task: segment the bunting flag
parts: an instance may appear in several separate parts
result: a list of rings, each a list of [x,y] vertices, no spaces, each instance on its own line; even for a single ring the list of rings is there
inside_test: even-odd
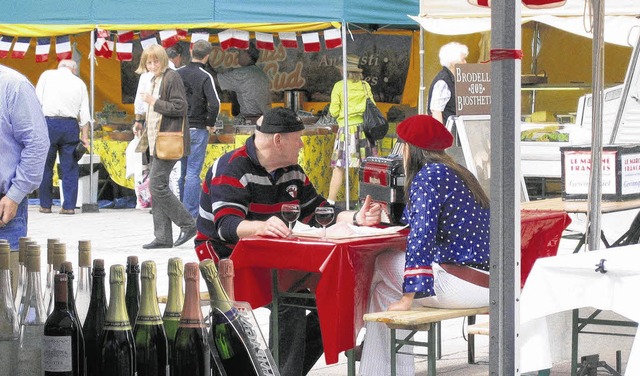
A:
[[[121,61],[131,61],[133,56],[133,43],[122,43],[118,42],[117,44],[116,42],[116,55],[118,60]]]
[[[125,43],[130,42],[134,39],[134,32],[130,30],[118,30],[117,33],[117,42],[121,43]]]
[[[228,29],[218,33],[219,40],[222,50],[226,50],[230,48],[247,49],[249,48],[249,31]]]
[[[143,50],[152,45],[156,45],[158,44],[157,39],[155,35],[151,35],[144,39],[143,39],[141,35],[140,43]]]
[[[186,29],[176,29],[176,31],[178,35],[180,40],[186,39],[188,36],[188,30]]]
[[[30,46],[31,38],[29,37],[18,37],[13,47],[12,53],[11,54],[11,58],[18,59],[23,59]]]
[[[534,9],[549,8],[553,8],[563,6],[566,2],[566,0],[522,0],[522,1],[526,7]]]
[[[139,33],[140,39],[147,39],[153,36],[155,36],[156,32],[156,30],[141,30]]]
[[[169,48],[178,43],[180,38],[176,30],[177,29],[172,29],[168,30],[162,30],[159,32],[162,46],[165,48]]]
[[[208,41],[209,39],[209,35],[211,34],[204,32],[196,32],[191,35],[191,47],[189,48],[193,48],[194,43],[195,43],[200,40],[203,40]]]
[[[13,37],[7,36],[2,36],[0,39],[0,58],[6,58],[9,54],[9,52],[13,43]]]
[[[275,49],[274,46],[274,39],[273,34],[269,33],[255,32],[256,43],[256,47],[259,49],[268,50],[272,51]]]
[[[320,50],[319,34],[316,32],[313,32],[309,33],[305,33],[301,34],[303,43],[304,51],[305,52],[319,52]]]
[[[72,58],[72,53],[70,41],[70,37],[67,35],[65,36],[60,36],[56,37],[56,52],[58,61]]]
[[[281,45],[285,47],[286,48],[290,48],[294,49],[299,47],[298,46],[297,36],[295,32],[279,32],[279,37]]]
[[[326,48],[329,49],[337,48],[342,46],[342,41],[340,31],[339,29],[328,29],[323,32],[325,43]]]
[[[110,38],[110,34],[108,30],[100,29],[96,29],[96,39],[99,38],[109,39]]]
[[[111,58],[113,49],[113,43],[109,43],[110,34],[107,30],[97,29],[96,34],[96,40],[94,46],[95,56],[106,58]]]
[[[36,63],[47,62],[49,57],[51,45],[51,41],[50,37],[43,37],[41,38],[37,38],[36,45],[35,58]]]

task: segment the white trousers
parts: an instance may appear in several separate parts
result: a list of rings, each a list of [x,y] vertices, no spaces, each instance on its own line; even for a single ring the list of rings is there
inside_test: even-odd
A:
[[[470,308],[488,306],[489,302],[489,289],[472,284],[447,273],[437,264],[433,264],[435,296],[418,299],[414,299],[414,306],[424,306],[440,308]],[[389,251],[379,255],[376,260],[375,270],[372,282],[368,312],[375,312],[386,311],[389,305],[399,300],[403,296],[402,285],[405,262],[405,253],[400,251]],[[365,322],[366,334],[360,366],[360,376],[382,376],[391,374],[390,365],[390,331],[386,325],[382,323]],[[415,372],[413,356],[409,355],[397,355],[397,376],[413,376]],[[406,330],[396,330],[397,339],[406,336],[411,332]],[[412,352],[412,346],[404,346],[402,352]]]

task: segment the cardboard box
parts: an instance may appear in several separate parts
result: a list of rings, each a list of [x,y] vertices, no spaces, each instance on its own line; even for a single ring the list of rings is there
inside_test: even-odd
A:
[[[602,199],[608,201],[622,201],[640,197],[640,144],[628,144],[626,145],[611,145],[603,146],[602,159]],[[569,146],[561,148],[562,199],[567,200],[586,200],[588,196],[590,179],[591,163],[591,146]]]

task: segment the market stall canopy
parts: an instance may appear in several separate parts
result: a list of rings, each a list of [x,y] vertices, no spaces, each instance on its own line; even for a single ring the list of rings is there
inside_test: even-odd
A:
[[[371,25],[407,25],[412,24],[407,15],[419,13],[419,0],[396,0],[392,2],[385,0],[309,0],[302,2],[287,0],[262,1],[258,0],[239,1],[235,0],[191,0],[184,6],[177,6],[175,0],[142,0],[131,2],[115,0],[69,0],[62,2],[47,2],[32,0],[12,0],[7,4],[3,4],[3,10],[0,14],[0,34],[4,35],[30,37],[63,35],[90,31],[97,27],[110,30],[148,30],[177,27],[184,28],[209,28],[224,29],[233,28],[257,31],[267,28],[274,30],[274,24],[282,24],[277,30],[291,30],[300,31],[328,28],[331,22],[365,23]]]
[[[444,35],[461,35],[487,31],[491,29],[491,9],[482,7],[472,6],[466,0],[420,0],[420,16],[411,16],[426,30],[432,33]],[[567,32],[591,38],[592,34],[589,30],[589,19],[583,15],[590,14],[589,1],[581,0],[567,0],[563,6],[555,8],[541,9],[521,8],[521,20],[522,24],[534,21],[549,25]],[[625,46],[632,46],[637,37],[629,34],[640,32],[640,8],[636,0],[618,0],[605,2],[605,23],[604,42]]]

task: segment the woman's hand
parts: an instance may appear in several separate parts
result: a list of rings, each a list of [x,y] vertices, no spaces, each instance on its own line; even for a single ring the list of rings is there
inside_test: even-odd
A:
[[[409,310],[412,306],[415,293],[407,293],[409,294],[404,294],[402,298],[398,301],[389,305],[388,310],[389,311],[404,311]]]
[[[152,106],[154,105],[157,99],[152,95],[148,93],[141,93],[142,100]]]
[[[381,220],[381,216],[382,210],[381,205],[377,203],[373,203],[370,195],[367,195],[364,202],[362,207],[359,211],[356,216],[356,221],[358,225],[363,226],[373,226],[379,224]]]

